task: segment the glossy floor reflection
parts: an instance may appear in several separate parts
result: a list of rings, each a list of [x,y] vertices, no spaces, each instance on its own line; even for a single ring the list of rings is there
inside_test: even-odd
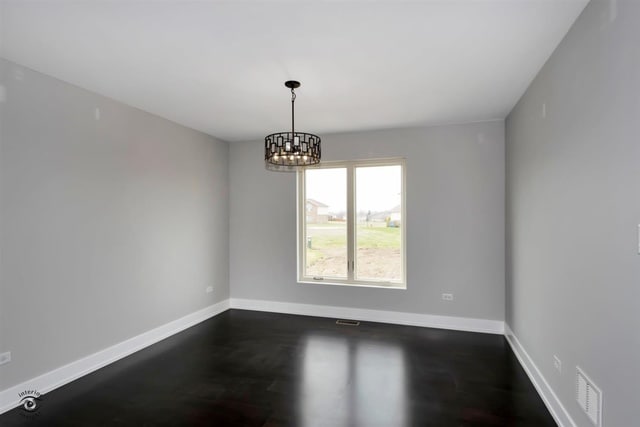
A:
[[[408,401],[404,351],[401,347],[393,343],[379,343],[362,339],[357,341],[320,334],[307,336],[303,346],[300,400],[300,410],[299,426],[314,426],[319,425],[318,419],[334,427],[358,425],[367,426],[405,426]]]
[[[288,426],[317,427],[365,426],[370,427],[437,426],[556,426],[502,336],[368,323],[357,326],[339,326],[331,319],[231,310],[44,396],[37,414],[27,414],[19,408],[0,416],[0,426]]]

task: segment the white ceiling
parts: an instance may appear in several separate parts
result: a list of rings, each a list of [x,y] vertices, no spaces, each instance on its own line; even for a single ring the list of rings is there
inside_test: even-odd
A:
[[[1,16],[2,55],[10,60],[228,141],[256,139],[290,127],[290,95],[282,82],[293,78],[302,82],[296,103],[296,121],[298,130],[319,133],[500,119],[506,116],[587,3],[587,0],[484,0],[396,1],[143,1],[4,1]]]

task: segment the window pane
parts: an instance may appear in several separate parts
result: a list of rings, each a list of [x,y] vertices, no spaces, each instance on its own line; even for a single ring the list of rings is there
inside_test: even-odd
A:
[[[402,282],[402,276],[401,240],[402,214],[401,209],[402,179],[401,165],[379,166],[356,167],[356,268],[355,275],[357,280]]]
[[[333,168],[331,169],[310,169],[305,171],[305,234],[306,238],[305,247],[305,276],[347,278],[347,226],[346,222],[347,188],[347,181],[346,168]]]

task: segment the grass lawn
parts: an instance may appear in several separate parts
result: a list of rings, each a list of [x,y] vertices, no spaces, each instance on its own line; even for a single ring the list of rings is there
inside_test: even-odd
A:
[[[358,224],[357,229],[357,244],[359,248],[400,248],[401,238],[401,232],[400,228],[387,227],[384,223],[369,226]],[[307,235],[312,238],[312,248],[337,248],[346,246],[346,224],[341,222],[321,224],[309,224],[309,228]]]
[[[307,251],[307,265],[311,266],[317,261],[323,258],[327,250],[335,251],[343,248],[346,256],[346,246],[347,242],[346,229],[346,224],[342,222],[334,222],[323,224],[309,224],[309,228],[307,234],[311,239],[311,249]],[[399,249],[401,246],[401,229],[388,227],[383,223],[369,226],[365,224],[358,224],[357,229],[357,245],[358,249]]]
[[[367,280],[379,280],[396,281],[401,280],[402,268],[402,262],[400,253],[401,245],[401,228],[386,227],[386,223],[357,224],[357,278]],[[311,248],[306,249],[306,274],[327,277],[334,277],[345,278],[347,274],[347,244],[346,225],[343,221],[334,223],[314,224],[308,224],[307,234],[311,241]]]
[[[357,248],[390,248],[399,249],[401,244],[401,233],[400,228],[382,227],[368,227],[359,225],[357,228]]]

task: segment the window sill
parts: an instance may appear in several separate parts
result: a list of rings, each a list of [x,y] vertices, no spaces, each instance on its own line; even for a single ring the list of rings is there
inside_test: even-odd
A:
[[[335,286],[343,286],[355,288],[373,288],[395,290],[407,290],[406,284],[393,283],[387,282],[382,282],[378,283],[372,282],[343,282],[330,279],[324,280],[298,279],[297,283],[302,284],[324,285]]]

